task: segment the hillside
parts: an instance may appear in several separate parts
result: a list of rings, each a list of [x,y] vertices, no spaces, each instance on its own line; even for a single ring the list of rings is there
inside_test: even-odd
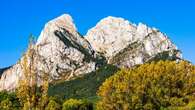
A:
[[[89,99],[96,97],[96,93],[98,89],[101,85],[107,78],[111,76],[119,70],[116,66],[110,65],[106,65],[91,73],[89,73],[81,77],[79,77],[69,81],[61,81],[51,84],[50,83],[49,91],[49,95],[51,96],[55,96],[55,95],[59,96],[64,98],[62,99],[66,99],[73,98],[80,99],[84,98]]]

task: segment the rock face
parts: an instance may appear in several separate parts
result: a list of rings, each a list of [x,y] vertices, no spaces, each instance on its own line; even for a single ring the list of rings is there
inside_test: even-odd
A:
[[[15,89],[15,86],[16,88],[18,82],[20,79],[22,75],[21,72],[22,74],[22,70],[20,64],[17,63],[17,64],[6,70],[5,70],[1,76],[0,85],[0,91],[2,90],[6,90],[10,91],[14,89]]]
[[[5,68],[1,68],[0,71],[0,77],[2,75],[4,71],[10,68],[11,67],[7,67]]]
[[[45,63],[50,67],[48,68],[53,68],[49,71],[51,71],[52,78],[57,79],[62,78],[60,77],[64,75],[68,78],[93,71],[94,69],[95,71],[95,59],[93,53],[94,53],[90,45],[87,40],[86,40],[78,33],[76,28],[71,17],[68,15],[63,15],[47,23],[38,40],[36,45],[38,46],[38,51],[39,55],[43,57],[45,59]]]
[[[100,21],[94,28],[90,29],[85,37],[82,37],[77,31],[72,19],[69,15],[65,14],[47,23],[44,28],[39,37],[35,46],[38,57],[35,68],[39,71],[47,71],[49,74],[51,80],[53,81],[61,79],[62,80],[68,80],[76,76],[88,73],[95,70],[104,63],[114,64],[120,67],[129,67],[146,62],[157,59],[168,59],[175,60],[181,58],[181,54],[178,50],[176,46],[168,39],[168,37],[154,28],[150,28],[145,25],[141,23],[137,26],[122,18],[108,17]],[[10,68],[4,71],[1,76],[0,85],[0,90],[12,90],[16,88],[19,80],[23,77],[23,72],[21,67],[20,62],[24,60],[23,56],[18,63]]]
[[[78,33],[76,28],[71,17],[69,15],[65,14],[51,21],[45,25],[45,27],[41,33],[36,44],[37,51],[36,54],[37,54],[43,59],[39,61],[36,61],[37,65],[36,64],[37,71],[49,71],[50,76],[52,80],[57,80],[61,79],[68,80],[73,77],[81,74],[85,74],[95,70],[96,60],[94,57],[94,53],[90,46],[90,45],[87,40],[86,40]],[[22,72],[20,62],[19,63],[15,65],[8,70],[4,72],[1,78],[0,83],[0,90],[6,89],[7,90],[11,90],[15,88],[17,86],[18,80],[22,78]],[[20,59],[23,60],[23,58]]]
[[[98,53],[104,55],[107,59],[108,63],[117,65],[120,67],[131,67],[137,64],[141,64],[150,60],[158,58],[161,59],[161,58],[168,59],[179,59],[181,58],[181,54],[178,50],[176,46],[168,39],[168,37],[154,28],[150,28],[145,25],[141,23],[137,26],[133,24],[129,23],[129,21],[125,20],[122,18],[111,17],[107,17],[99,22],[95,27],[89,30],[85,38],[89,41],[92,46],[93,49]]]

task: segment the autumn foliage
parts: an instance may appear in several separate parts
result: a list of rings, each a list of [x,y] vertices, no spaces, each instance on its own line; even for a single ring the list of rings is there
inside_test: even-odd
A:
[[[176,110],[180,108],[185,107],[193,101],[195,97],[195,68],[192,64],[185,61],[175,62],[177,61],[162,61],[158,62],[147,63],[132,69],[124,69],[118,72],[114,75],[105,81],[98,91],[98,95],[102,98],[97,104],[97,109],[100,110],[163,110],[165,109]],[[188,109],[191,110],[191,108]]]
[[[24,110],[30,110],[34,109],[39,110],[43,110],[48,102],[48,95],[47,95],[49,83],[48,80],[48,73],[44,72],[41,73],[37,71],[36,64],[37,63],[36,61],[40,59],[40,56],[38,56],[36,47],[33,42],[33,40],[30,40],[29,46],[27,51],[24,55],[22,61],[21,59],[20,63],[23,73],[23,78],[20,80],[19,81],[18,87],[16,91],[16,94],[19,99]],[[41,80],[41,85],[39,84],[40,82],[39,80]],[[42,75],[39,75],[40,74]]]

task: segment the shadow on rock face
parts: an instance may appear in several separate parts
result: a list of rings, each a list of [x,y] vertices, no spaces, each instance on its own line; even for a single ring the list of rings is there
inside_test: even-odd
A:
[[[5,71],[10,68],[12,67],[10,66],[11,67],[0,68],[0,78],[3,73]]]

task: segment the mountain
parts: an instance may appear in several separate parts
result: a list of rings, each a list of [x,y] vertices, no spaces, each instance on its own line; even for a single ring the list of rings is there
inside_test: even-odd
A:
[[[67,80],[75,76],[76,76],[94,71],[96,66],[96,62],[98,62],[94,56],[93,51],[90,46],[90,45],[87,40],[82,37],[77,31],[72,19],[69,15],[65,14],[47,23],[44,28],[39,37],[35,46],[36,50],[36,56],[39,57],[35,62],[36,63],[35,67],[39,73],[38,74],[42,71],[49,72],[50,78],[53,80],[57,80],[62,79]],[[17,85],[18,81],[23,78],[23,71],[21,66],[21,62],[22,62],[24,58],[21,58],[19,62],[8,70],[4,72],[2,76],[1,75],[0,85],[0,89],[3,90],[3,89],[10,90],[14,89]]]
[[[97,60],[91,47],[87,40],[82,37],[77,31],[76,27],[73,22],[72,18],[69,15],[65,14],[51,21],[45,25],[45,27],[41,33],[36,44],[38,48],[38,54],[43,57],[44,61],[45,64],[41,64],[44,65],[49,65],[46,67],[50,68],[50,74],[53,80],[54,79],[62,79],[62,76],[64,79],[68,79],[76,75],[88,73],[95,70]],[[42,70],[43,70],[47,69],[43,67]],[[40,65],[38,68],[40,69]]]
[[[145,62],[147,62],[152,59],[157,57],[157,55],[161,54],[167,58],[165,59],[174,59],[181,58],[181,54],[178,50],[176,46],[172,43],[168,37],[155,28],[151,28],[141,23],[140,22],[137,26],[122,18],[110,17],[106,17],[108,18],[103,19],[93,28],[89,30],[85,38],[89,41],[92,47],[96,52],[101,54],[106,57],[108,63],[117,65],[120,67],[131,67],[137,64],[142,64]]]
[[[104,65],[109,64],[114,65],[118,67],[130,67],[147,62],[154,60],[165,59],[174,60],[181,59],[181,53],[165,34],[161,33],[158,29],[148,27],[141,23],[137,26],[122,18],[112,17],[108,17],[103,19],[94,27],[88,31],[87,35],[84,37],[78,32],[74,23],[70,15],[66,14],[58,17],[53,20],[49,21],[45,26],[38,39],[34,47],[36,51],[36,59],[35,64],[36,71],[39,75],[43,71],[49,73],[50,80],[54,82],[59,80],[66,81],[70,80],[88,73],[93,74],[93,73]],[[0,83],[0,90],[13,90],[17,87],[18,81],[24,78],[23,72],[23,68],[21,66],[21,62],[25,59],[22,57],[17,64],[11,67],[2,73]]]

